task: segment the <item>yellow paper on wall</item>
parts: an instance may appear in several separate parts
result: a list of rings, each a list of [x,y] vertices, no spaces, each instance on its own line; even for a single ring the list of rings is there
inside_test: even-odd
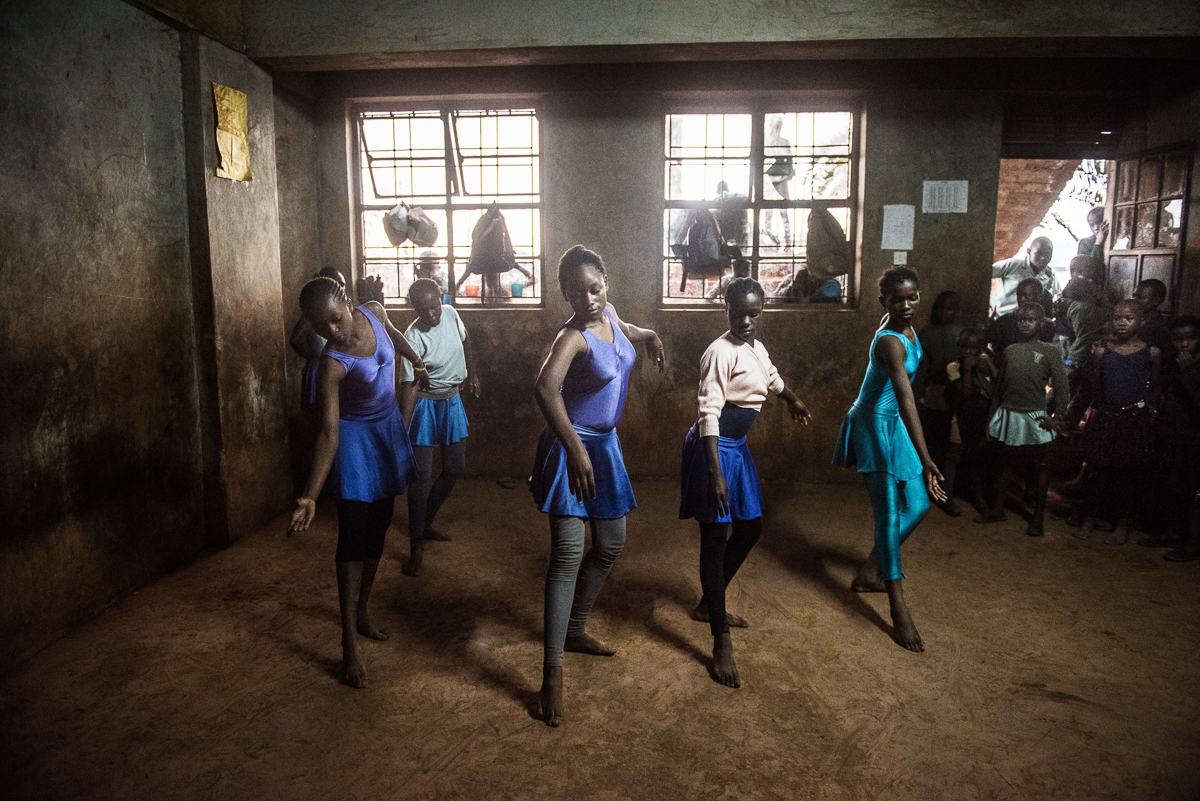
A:
[[[216,136],[218,151],[218,159],[217,176],[247,182],[252,180],[249,161],[247,95],[240,91],[214,83],[213,89],[216,112]]]

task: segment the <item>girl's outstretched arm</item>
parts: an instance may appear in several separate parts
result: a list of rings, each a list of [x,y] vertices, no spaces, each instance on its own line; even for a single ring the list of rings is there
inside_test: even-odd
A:
[[[412,363],[417,384],[422,389],[429,389],[429,377],[423,361],[404,336],[390,321],[383,306],[375,301],[370,301],[363,305],[372,312],[383,325],[397,352],[406,359]]]
[[[645,342],[647,358],[658,366],[661,373],[665,367],[665,350],[659,337],[655,330],[637,327],[622,320],[614,306],[610,303],[607,308],[612,312],[625,336],[635,345],[640,342]]]
[[[317,375],[317,389],[320,412],[320,427],[314,446],[313,462],[303,495],[297,499],[287,533],[306,530],[315,515],[316,501],[332,466],[339,442],[339,384],[346,374],[345,368],[332,357],[324,356],[319,363]]]
[[[875,356],[881,360],[887,369],[899,409],[899,413],[922,464],[923,479],[929,493],[936,501],[946,501],[946,495],[940,484],[944,478],[930,457],[925,442],[912,390],[904,365],[906,353],[904,344],[896,337],[884,336],[879,339],[875,349]]]
[[[779,397],[789,404],[789,412],[793,421],[807,426],[812,420],[811,414],[804,403],[788,388],[786,387],[779,393]]]
[[[595,482],[592,466],[585,448],[568,415],[561,393],[561,387],[571,363],[579,355],[587,351],[587,343],[580,331],[570,328],[563,328],[559,332],[551,348],[550,353],[541,368],[535,384],[535,397],[543,415],[565,449],[568,461],[567,466],[570,491],[581,501],[594,499],[596,495]]]

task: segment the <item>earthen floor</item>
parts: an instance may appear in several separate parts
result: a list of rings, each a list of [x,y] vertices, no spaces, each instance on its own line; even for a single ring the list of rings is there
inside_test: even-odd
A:
[[[546,523],[523,490],[474,479],[459,484],[440,521],[454,541],[428,545],[423,577],[403,577],[405,508],[401,499],[372,602],[377,620],[391,629],[390,641],[364,643],[370,686],[356,691],[334,681],[340,654],[332,551],[336,524],[328,506],[310,531],[287,538],[284,517],[222,552],[210,553],[109,608],[0,683],[0,796],[7,799],[345,798],[517,799],[1197,799],[1200,791],[1200,563],[1165,563],[1160,550],[1075,540],[1060,518],[1049,520],[1045,538],[1027,538],[1022,521],[983,527],[933,511],[903,550],[908,600],[928,648],[920,655],[892,644],[885,596],[849,593],[853,569],[870,547],[871,518],[861,486],[768,484],[769,515],[762,540],[731,587],[729,605],[752,623],[733,635],[743,688],[727,690],[708,678],[709,630],[687,614],[699,595],[695,523],[676,520],[677,489],[669,482],[636,483],[641,508],[629,517],[628,544],[596,606],[590,631],[620,648],[613,659],[566,655],[566,723],[554,730],[531,718],[527,706],[540,681],[541,595],[547,548]]]

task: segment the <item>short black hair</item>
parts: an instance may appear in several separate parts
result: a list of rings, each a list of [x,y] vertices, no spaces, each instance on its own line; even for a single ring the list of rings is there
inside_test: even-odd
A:
[[[1164,300],[1168,296],[1167,288],[1164,282],[1158,279],[1152,278],[1143,280],[1135,287],[1135,291],[1142,287],[1147,287],[1153,290],[1157,296]]]
[[[581,244],[577,244],[566,251],[560,259],[558,266],[558,280],[561,291],[566,280],[577,273],[585,266],[594,266],[602,275],[606,275],[602,259],[597,253],[587,248]]]
[[[437,283],[431,279],[425,278],[421,278],[414,281],[410,286],[408,292],[408,298],[411,305],[415,297],[426,294],[432,297],[440,299],[442,294],[441,289]]]
[[[919,289],[920,285],[919,277],[916,271],[908,267],[898,266],[885,271],[878,280],[878,284],[881,296],[886,296],[897,287],[906,281],[912,281]]]
[[[724,300],[727,308],[730,304],[732,297],[747,298],[752,295],[757,295],[765,300],[765,293],[760,283],[755,279],[748,277],[742,277],[734,280],[726,287]]]
[[[1037,302],[1031,302],[1031,303],[1018,307],[1017,314],[1018,315],[1032,311],[1036,311],[1044,322],[1046,315],[1045,309],[1041,303]]]

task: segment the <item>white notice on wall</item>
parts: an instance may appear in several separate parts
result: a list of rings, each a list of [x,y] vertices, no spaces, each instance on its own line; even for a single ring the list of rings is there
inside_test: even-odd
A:
[[[911,250],[913,246],[913,233],[915,213],[915,207],[911,205],[884,205],[883,210],[882,250]]]
[[[968,209],[968,187],[969,181],[923,181],[923,213],[966,213]]]
[[[907,251],[897,251],[893,253],[893,265],[906,265],[907,261]]]

